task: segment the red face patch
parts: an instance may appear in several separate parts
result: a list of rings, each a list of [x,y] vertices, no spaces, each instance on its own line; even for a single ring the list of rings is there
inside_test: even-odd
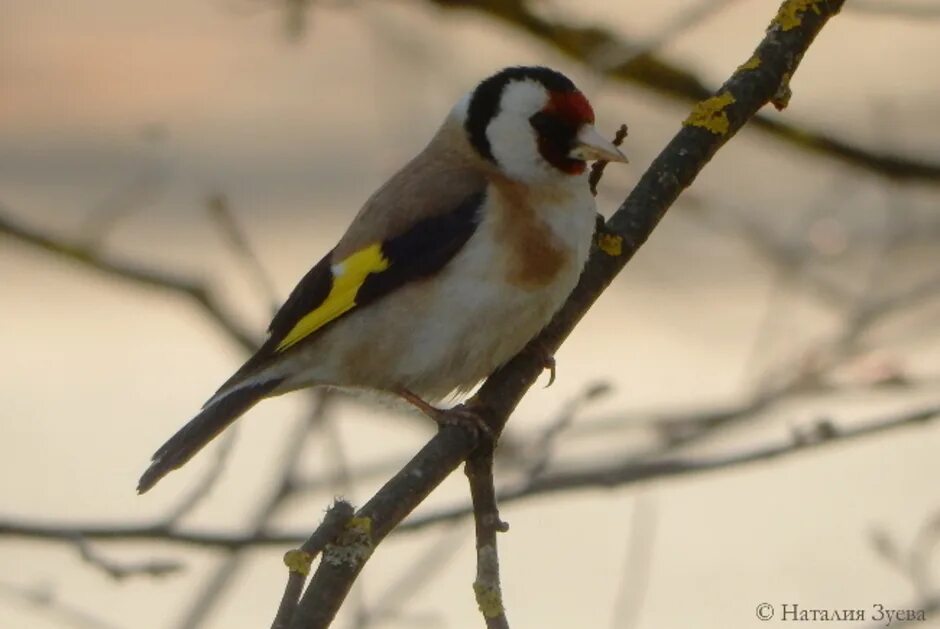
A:
[[[580,91],[575,90],[567,92],[551,91],[550,98],[545,110],[556,114],[574,126],[579,127],[583,124],[593,124],[595,120],[595,114],[589,102]]]
[[[548,103],[529,120],[538,135],[538,146],[541,156],[550,164],[562,172],[572,175],[582,174],[586,167],[585,161],[570,157],[570,151],[575,146],[577,132],[586,124],[594,124],[594,112],[587,100],[580,91],[550,91]]]

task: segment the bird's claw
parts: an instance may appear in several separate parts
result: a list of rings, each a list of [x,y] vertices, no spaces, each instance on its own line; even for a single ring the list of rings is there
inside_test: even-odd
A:
[[[544,388],[549,388],[555,382],[556,376],[556,361],[553,354],[540,342],[536,342],[536,347],[544,370],[549,370],[550,373],[548,382]]]
[[[495,436],[493,430],[478,411],[465,405],[461,404],[445,411],[439,410],[439,417],[432,417],[440,426],[456,426],[472,432],[490,441],[495,441]]]
[[[554,356],[546,354],[544,360],[543,367],[551,372],[550,373],[548,382],[545,386],[545,388],[549,388],[555,382],[556,376],[556,362]]]
[[[495,441],[495,435],[492,428],[488,425],[480,413],[475,409],[462,404],[450,409],[440,409],[428,403],[410,391],[403,389],[398,392],[400,396],[414,406],[440,426],[457,426],[491,441]]]

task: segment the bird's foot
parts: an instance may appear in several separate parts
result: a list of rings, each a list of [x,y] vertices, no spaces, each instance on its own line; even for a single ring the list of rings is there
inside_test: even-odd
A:
[[[440,426],[456,426],[462,428],[490,441],[494,441],[495,436],[493,431],[479,411],[469,406],[461,404],[449,409],[440,409],[430,404],[410,391],[402,389],[397,392],[401,397],[414,406]]]

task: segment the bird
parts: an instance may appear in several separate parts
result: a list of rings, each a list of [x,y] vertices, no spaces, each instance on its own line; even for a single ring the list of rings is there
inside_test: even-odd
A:
[[[405,399],[435,419],[436,403],[468,391],[524,348],[547,324],[575,287],[588,258],[598,214],[587,180],[587,161],[627,162],[623,153],[596,130],[594,110],[585,95],[562,73],[543,66],[511,66],[484,79],[456,103],[424,149],[370,195],[337,243],[300,281],[271,321],[265,342],[204,405],[199,413],[157,450],[138,483],[138,494],[148,491],[169,472],[182,466],[209,442],[262,399],[304,388],[318,386],[377,392]]]

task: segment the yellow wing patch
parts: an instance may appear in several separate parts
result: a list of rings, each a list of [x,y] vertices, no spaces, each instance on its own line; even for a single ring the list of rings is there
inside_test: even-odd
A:
[[[277,351],[283,351],[289,348],[330,322],[356,306],[355,299],[357,292],[369,275],[386,270],[389,266],[389,260],[382,254],[381,243],[376,243],[356,252],[332,267],[334,275],[331,289],[325,300],[316,308],[301,318],[297,323],[280,342],[277,347]]]

